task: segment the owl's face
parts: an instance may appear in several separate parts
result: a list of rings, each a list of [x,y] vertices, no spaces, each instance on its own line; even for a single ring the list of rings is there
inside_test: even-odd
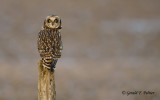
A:
[[[50,15],[52,16],[47,16],[44,22],[44,27],[50,28],[53,29],[61,29],[61,21],[60,17],[59,17],[55,15]]]

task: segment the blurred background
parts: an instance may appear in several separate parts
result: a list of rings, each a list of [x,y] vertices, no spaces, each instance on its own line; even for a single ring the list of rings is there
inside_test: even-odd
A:
[[[41,59],[37,50],[37,36],[42,26],[44,20],[46,16],[53,14],[61,16],[63,28],[61,32],[64,47],[62,56],[59,60],[56,67],[56,88],[57,100],[160,100],[160,92],[159,88],[160,80],[160,61],[159,63],[160,55],[160,0],[87,0],[45,0],[1,0],[0,3],[0,100],[38,100],[38,95],[37,87],[38,81],[38,67],[37,63]],[[156,93],[153,95],[123,95],[121,91],[151,91]]]

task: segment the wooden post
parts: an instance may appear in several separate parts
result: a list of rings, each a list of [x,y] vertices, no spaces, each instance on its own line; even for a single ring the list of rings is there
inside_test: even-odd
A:
[[[39,70],[39,74],[38,89],[38,100],[56,100],[56,96],[55,85],[54,72],[56,71],[52,71],[51,73],[51,71],[44,67],[43,68],[42,60],[40,60],[39,63],[39,68],[38,66]]]

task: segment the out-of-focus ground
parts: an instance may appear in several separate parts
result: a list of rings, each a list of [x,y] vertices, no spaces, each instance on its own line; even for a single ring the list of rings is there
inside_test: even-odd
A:
[[[58,62],[56,69],[56,88],[57,100],[160,100],[160,86],[159,88],[160,80],[160,61],[159,63],[160,55],[160,0],[91,0],[80,0],[76,1],[72,0],[16,0],[1,0],[0,3],[0,100],[38,100],[37,96],[38,68],[37,64],[40,59],[37,49],[37,35],[41,28],[45,17],[51,14],[56,14],[61,16],[63,24],[62,36],[64,48],[62,57]],[[153,95],[123,95],[121,91],[152,91],[156,93]]]

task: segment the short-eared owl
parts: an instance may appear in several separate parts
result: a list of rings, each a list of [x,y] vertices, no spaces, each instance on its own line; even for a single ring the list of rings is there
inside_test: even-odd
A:
[[[38,46],[38,50],[43,61],[43,66],[46,67],[52,71],[55,67],[58,60],[61,56],[62,44],[60,30],[62,28],[61,24],[61,20],[60,17],[59,17],[55,15],[50,15],[52,16],[47,16],[45,20],[44,19],[44,24],[41,30],[38,35],[38,42],[37,40]]]

